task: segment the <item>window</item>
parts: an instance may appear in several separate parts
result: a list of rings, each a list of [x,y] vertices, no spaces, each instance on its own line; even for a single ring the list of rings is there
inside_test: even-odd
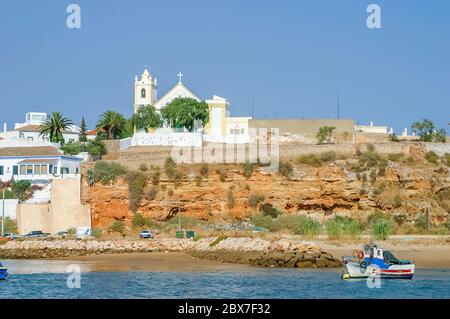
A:
[[[52,175],[54,172],[53,165],[50,164],[49,167],[49,171]]]
[[[26,174],[28,175],[32,175],[33,173],[33,165],[27,165],[26,168]]]
[[[36,175],[40,175],[41,173],[41,166],[39,165],[35,165],[34,168],[34,174]]]
[[[4,173],[4,166],[0,166],[0,175],[3,175]]]
[[[47,175],[48,173],[48,166],[46,165],[42,165],[41,170],[41,174],[43,175]]]
[[[146,96],[146,91],[147,90],[143,89],[141,91],[141,98],[145,98]]]
[[[69,168],[65,167],[61,167],[61,174],[69,174]]]
[[[27,137],[27,142],[32,142],[33,141],[33,137]]]
[[[26,175],[26,165],[20,165],[20,175]]]
[[[18,167],[19,166],[15,165],[13,167],[13,175],[18,175]]]
[[[76,174],[79,174],[79,168],[77,166],[76,170]]]

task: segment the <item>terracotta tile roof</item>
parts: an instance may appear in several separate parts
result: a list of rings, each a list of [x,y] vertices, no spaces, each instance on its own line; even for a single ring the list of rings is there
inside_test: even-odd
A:
[[[38,147],[14,147],[0,148],[0,156],[6,156],[4,157],[11,156],[55,156],[62,155],[57,149],[51,146],[40,146]]]
[[[97,135],[97,132],[94,128],[93,130],[87,131],[86,134],[88,136],[93,136]]]
[[[35,132],[39,132],[40,125],[25,125],[27,126],[20,127],[14,130],[16,131],[20,131]],[[65,133],[70,133],[77,134],[77,133],[72,131],[66,130],[62,132]]]

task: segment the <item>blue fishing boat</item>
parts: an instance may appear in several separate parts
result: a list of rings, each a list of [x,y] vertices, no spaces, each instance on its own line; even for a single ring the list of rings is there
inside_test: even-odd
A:
[[[342,256],[343,272],[343,279],[360,278],[367,278],[373,276],[379,276],[380,278],[393,279],[412,279],[413,275],[414,275],[415,265],[408,260],[399,260],[388,250],[384,250],[376,245],[372,244],[370,245],[365,245],[363,251],[356,251],[354,256]]]
[[[0,280],[5,280],[8,274],[7,270],[8,269],[4,267],[0,261]]]

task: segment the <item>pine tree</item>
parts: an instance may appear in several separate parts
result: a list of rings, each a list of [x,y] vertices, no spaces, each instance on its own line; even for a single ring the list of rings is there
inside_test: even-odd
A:
[[[81,122],[80,127],[79,141],[82,142],[87,142],[87,137],[86,132],[87,134],[87,129],[84,117],[83,117]]]

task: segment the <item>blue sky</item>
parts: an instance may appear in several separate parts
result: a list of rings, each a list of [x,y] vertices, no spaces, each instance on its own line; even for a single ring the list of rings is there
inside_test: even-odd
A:
[[[209,98],[214,94],[230,99],[232,115],[252,115],[253,100],[255,118],[335,118],[337,114],[336,100],[339,93],[341,104],[341,117],[354,119],[361,124],[370,122],[391,126],[398,132],[416,120],[427,117],[449,132],[450,111],[450,1],[380,0],[317,1],[209,0],[151,0],[115,1],[111,0],[33,1],[16,0],[0,3],[0,122],[7,121],[10,126],[15,122],[24,120],[24,114],[29,111],[61,111],[78,124],[84,115],[90,127],[94,126],[99,114],[108,109],[114,109],[128,116],[132,113],[134,75],[142,73],[145,64],[158,79],[160,97],[177,82],[176,73],[184,72],[184,83],[202,98]],[[382,11],[382,29],[372,31],[366,27],[366,6],[371,3],[380,4]],[[71,30],[66,27],[66,7],[71,3],[79,4],[82,11],[81,30]]]

